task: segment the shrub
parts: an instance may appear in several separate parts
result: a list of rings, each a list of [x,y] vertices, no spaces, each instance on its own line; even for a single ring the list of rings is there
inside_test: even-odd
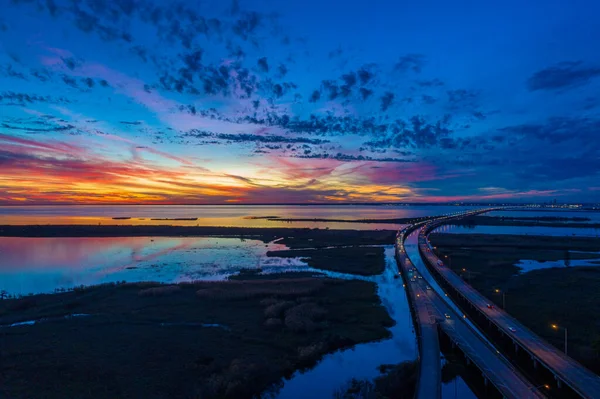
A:
[[[292,331],[297,332],[312,332],[323,327],[321,324],[316,322],[324,317],[326,313],[324,309],[313,303],[303,303],[287,310],[285,313],[285,326]]]
[[[271,329],[277,329],[281,327],[282,327],[283,323],[280,318],[270,318],[266,320],[264,324],[266,328]]]
[[[264,310],[264,314],[266,318],[279,318],[286,309],[290,308],[296,304],[292,301],[283,301],[274,303],[269,306]]]
[[[317,342],[319,343],[312,344],[308,346],[298,348],[298,355],[301,360],[314,360],[318,359],[325,350],[327,346],[322,342]]]
[[[199,289],[196,294],[201,298],[222,299],[228,300],[237,299],[248,299],[266,297],[277,297],[281,298],[303,296],[313,294],[323,288],[325,283],[323,280],[311,278],[298,278],[296,279],[258,280],[245,280],[241,281],[235,280],[220,282],[216,285],[212,283],[199,284]]]

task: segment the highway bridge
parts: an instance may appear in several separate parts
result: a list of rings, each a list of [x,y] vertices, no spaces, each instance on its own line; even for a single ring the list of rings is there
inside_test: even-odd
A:
[[[418,235],[417,224],[399,231],[396,242],[396,254],[399,267],[405,281],[419,341],[419,380],[415,397],[431,399],[440,397],[441,387],[440,357],[438,331],[450,339],[462,353],[469,364],[473,364],[481,373],[487,397],[499,397],[520,399],[525,398],[541,398],[546,397],[505,359],[494,346],[489,343],[463,315],[437,284],[421,260],[417,245]]]
[[[459,276],[440,261],[426,235],[440,225],[466,215],[456,216],[439,218],[423,224],[413,235],[418,234],[418,245],[420,256],[435,279],[454,302],[485,335],[508,358],[531,380],[537,384],[550,386],[549,396],[559,398],[600,398],[600,377],[590,371],[538,336],[503,310],[495,308],[487,308],[490,301],[468,284]]]

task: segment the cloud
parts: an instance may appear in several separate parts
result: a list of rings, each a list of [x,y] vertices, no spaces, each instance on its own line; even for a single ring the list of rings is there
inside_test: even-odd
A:
[[[195,130],[191,130],[183,135],[185,137],[192,137],[204,139],[216,139],[231,142],[242,142],[265,143],[298,143],[319,145],[329,143],[328,140],[304,138],[302,137],[287,137],[275,135],[240,134],[215,133]]]
[[[372,82],[372,81],[375,76],[374,72],[372,72],[372,69],[370,65],[366,65],[362,67],[357,71],[357,75],[359,79],[361,85],[366,85]]]
[[[417,85],[419,85],[421,87],[439,87],[444,85],[444,82],[439,79],[435,78],[436,79],[428,80],[422,80],[416,81]]]
[[[426,57],[421,54],[407,54],[400,57],[398,62],[394,66],[394,70],[397,71],[404,72],[411,71],[415,73],[421,73],[422,69],[426,63]]]
[[[314,159],[331,159],[344,162],[355,162],[359,161],[362,162],[367,161],[387,163],[402,163],[411,162],[413,161],[399,158],[392,158],[388,157],[382,158],[375,158],[370,156],[362,155],[352,155],[340,153],[335,154],[323,153],[313,154],[298,155],[294,156],[295,158]]]
[[[381,98],[381,111],[384,112],[391,106],[394,100],[395,96],[394,94],[390,92],[386,92]]]
[[[67,104],[72,102],[66,98],[62,97],[54,97],[46,95],[46,96],[32,94],[20,93],[9,91],[4,92],[0,93],[0,102],[11,102],[12,104],[24,106],[27,104],[40,103]]]
[[[448,104],[448,108],[451,110],[458,110],[471,109],[478,106],[479,91],[461,89],[457,89],[453,90],[447,90]]]
[[[267,59],[267,57],[262,57],[258,59],[257,64],[258,67],[261,72],[268,73],[269,71],[269,67]]]
[[[527,86],[530,91],[545,90],[555,90],[568,89],[585,84],[595,77],[600,76],[600,67],[585,67],[581,61],[571,62],[573,61],[566,61],[541,70],[533,74],[527,81]]]

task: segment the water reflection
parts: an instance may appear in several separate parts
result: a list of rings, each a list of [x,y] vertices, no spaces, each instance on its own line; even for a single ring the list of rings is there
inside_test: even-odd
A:
[[[555,217],[562,218],[585,218],[590,219],[584,223],[600,223],[600,212],[595,211],[573,210],[561,210],[557,209],[555,210],[541,209],[539,210],[519,210],[497,211],[489,212],[486,216],[508,217],[525,218]]]
[[[384,219],[422,217],[469,209],[473,207],[441,206],[417,206],[395,205],[385,206],[363,205],[331,205],[325,206],[311,205],[303,206],[281,205],[258,206],[244,205],[195,206],[191,205],[171,206],[132,206],[127,206],[37,206],[15,207],[0,206],[0,224],[23,225],[33,224],[138,225],[156,225],[265,227],[323,228],[368,230],[381,229],[398,230],[402,225],[380,223],[376,224],[333,222],[314,222],[306,221],[288,222],[266,220],[266,216],[276,216],[283,219],[339,219],[343,220],[368,219]],[[154,219],[174,219],[176,218],[191,218],[197,220],[151,220]]]
[[[568,260],[563,259],[554,261],[521,260],[515,265],[521,268],[522,273],[528,272],[534,270],[550,268],[557,268],[574,267],[585,266],[596,267],[600,266],[600,262],[598,258],[594,259]],[[600,252],[596,254],[600,256]]]
[[[436,229],[435,232],[442,233],[465,234],[497,234],[520,235],[535,235],[558,236],[571,236],[596,237],[600,237],[600,229],[594,228],[580,228],[558,227],[530,226],[484,226],[476,225],[472,226],[454,225],[443,225]]]
[[[0,237],[0,290],[6,290],[12,294],[21,294],[51,292],[58,288],[70,288],[76,286],[121,281],[147,281],[176,282],[202,279],[209,280],[221,279],[244,268],[259,267],[268,272],[301,269],[307,269],[306,264],[298,259],[265,257],[267,251],[286,249],[285,245],[233,238],[195,237],[155,237],[81,238],[24,238]]]
[[[378,366],[382,364],[397,364],[403,361],[417,359],[417,350],[415,336],[405,291],[402,285],[402,280],[397,278],[397,267],[395,263],[393,246],[386,246],[386,269],[383,275],[373,278],[378,285],[378,293],[389,314],[397,324],[391,328],[392,338],[379,342],[360,344],[350,349],[341,351],[328,355],[315,367],[303,373],[296,373],[290,380],[286,382],[276,398],[280,399],[332,398],[335,391],[346,384],[351,378],[364,379],[371,379],[379,375]]]

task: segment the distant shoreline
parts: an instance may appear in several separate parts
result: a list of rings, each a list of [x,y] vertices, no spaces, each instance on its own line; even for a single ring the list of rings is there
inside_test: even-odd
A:
[[[245,206],[348,206],[405,206],[409,207],[420,206],[441,206],[474,207],[503,206],[510,207],[527,207],[522,209],[511,209],[511,211],[544,211],[548,210],[565,211],[585,211],[600,212],[600,205],[592,203],[580,203],[577,205],[582,205],[582,208],[569,208],[567,203],[564,207],[544,207],[536,203],[541,207],[528,207],[527,206],[532,204],[520,203],[458,203],[454,202],[448,203],[431,203],[427,202],[419,203],[382,203],[374,202],[352,203],[339,203],[334,203],[217,203],[195,204],[159,204],[137,203],[103,203],[71,204],[60,203],[52,204],[0,204],[0,207],[90,207],[97,206],[101,207],[118,206],[175,206],[179,207],[192,206],[224,206],[228,207]]]

